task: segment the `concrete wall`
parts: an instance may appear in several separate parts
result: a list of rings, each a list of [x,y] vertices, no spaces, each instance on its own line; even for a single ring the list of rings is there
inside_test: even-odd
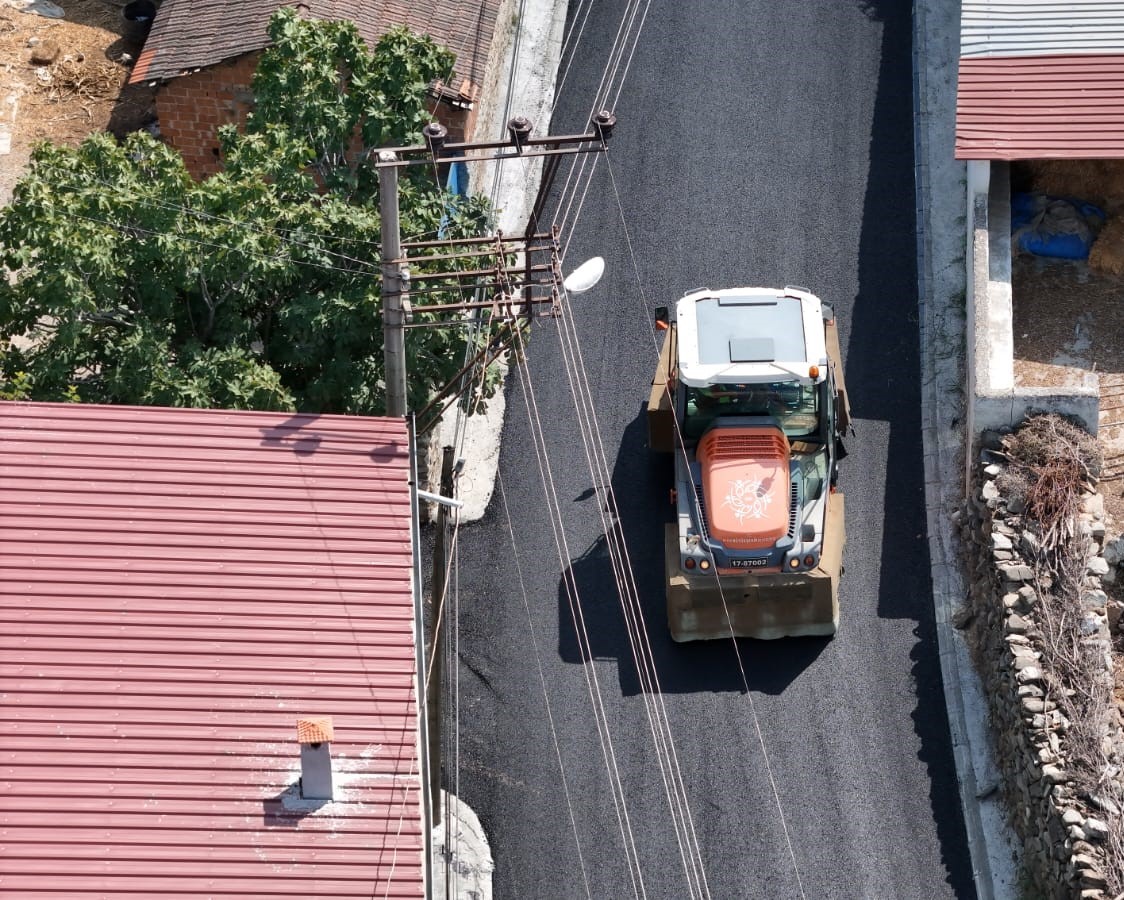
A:
[[[1014,426],[1030,412],[1055,412],[1080,419],[1091,433],[1097,433],[1099,410],[1099,390],[1097,374],[1089,371],[1078,388],[1015,387],[1012,318],[1013,302],[1011,286],[1010,168],[1005,163],[968,161],[967,271],[968,383],[968,435],[977,435],[984,430]],[[969,447],[968,460],[974,456]]]

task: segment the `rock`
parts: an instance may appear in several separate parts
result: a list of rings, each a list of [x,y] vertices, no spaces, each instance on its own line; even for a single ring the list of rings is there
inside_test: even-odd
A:
[[[1032,558],[1038,555],[1040,548],[1040,542],[1037,536],[1033,532],[1024,530],[1020,535],[1019,541],[1021,550],[1029,557]]]
[[[1114,566],[1121,562],[1124,557],[1124,539],[1119,537],[1105,542],[1103,552],[1103,556],[1110,566]]]
[[[1063,821],[1066,825],[1081,825],[1084,821],[1084,816],[1074,808],[1065,809],[1062,815]]]
[[[1078,825],[1072,825],[1068,827],[1067,832],[1071,841],[1081,841],[1086,839],[1085,831]]]
[[[1013,609],[1020,600],[1019,594],[1012,592],[1003,595],[1001,602],[1005,609]]]
[[[1038,602],[1038,595],[1034,587],[1027,585],[1018,589],[1018,594],[1027,608],[1033,607]]]
[[[1119,633],[1121,619],[1124,614],[1124,603],[1113,600],[1108,603],[1106,607],[1106,612],[1110,630],[1114,633]]]
[[[1088,817],[1083,824],[1083,828],[1091,839],[1098,841],[1103,841],[1107,838],[1109,830],[1107,824],[1098,818]]]
[[[984,466],[983,471],[984,476],[992,480],[1002,473],[1003,469],[998,463],[990,463]]]
[[[981,459],[987,458],[988,459],[993,458],[992,454],[987,454],[986,451],[997,451],[1002,449],[1002,444],[1004,435],[1001,431],[990,429],[986,429],[980,433],[980,445],[983,451],[981,454]]]
[[[1105,575],[1109,570],[1109,565],[1103,557],[1099,556],[1095,556],[1088,561],[1087,566],[1087,570],[1088,574],[1099,577]]]
[[[1092,794],[1089,798],[1090,802],[1099,809],[1107,813],[1114,818],[1120,816],[1121,811],[1118,805],[1109,797],[1097,794]]]
[[[1009,633],[1004,636],[1005,642],[1012,646],[1012,650],[1017,646],[1028,646],[1031,642],[1025,635],[1013,633]]]
[[[1101,872],[1097,868],[1080,869],[1080,880],[1083,887],[1087,886],[1102,889],[1107,888],[1107,881]]]
[[[992,555],[993,561],[998,564],[999,563],[1010,562],[1014,557],[1013,551],[1009,550],[993,550]]]
[[[993,508],[994,502],[998,500],[999,494],[998,488],[993,481],[986,481],[981,488],[981,498],[986,502],[988,506]]]
[[[1022,515],[1025,511],[1025,500],[1020,496],[1013,496],[1008,499],[1007,505],[1008,511],[1013,515]]]
[[[1007,618],[1005,625],[1005,631],[1016,634],[1024,634],[1028,629],[1028,623],[1023,617],[1015,613],[1011,613]]]
[[[1103,541],[1105,536],[1106,530],[1105,519],[1097,519],[1092,523],[1092,527],[1091,529],[1094,540]]]
[[[1024,684],[1042,681],[1042,672],[1036,665],[1022,669],[1016,673],[1016,679],[1020,684]]]
[[[1040,713],[1044,712],[1044,700],[1032,697],[1025,697],[1021,700],[1024,711],[1031,714]]]
[[[1107,595],[1103,590],[1094,590],[1083,591],[1080,598],[1081,603],[1086,609],[1098,611],[1102,610],[1106,605],[1108,600]]]
[[[998,567],[1002,575],[1007,581],[1016,582],[1023,582],[1030,581],[1033,577],[1033,572],[1031,568],[1024,564],[1006,564]]]
[[[60,53],[60,47],[56,42],[48,40],[39,43],[32,48],[29,61],[31,65],[39,66],[50,65],[57,59]]]
[[[1098,492],[1086,494],[1082,500],[1082,510],[1096,519],[1103,519],[1104,515],[1104,497]]]
[[[1013,549],[1013,544],[1010,538],[1004,534],[997,531],[992,533],[991,539],[993,550],[1009,550]]]

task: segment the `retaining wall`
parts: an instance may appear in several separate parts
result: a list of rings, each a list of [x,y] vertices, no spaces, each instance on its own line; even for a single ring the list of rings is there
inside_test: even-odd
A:
[[[973,490],[959,520],[972,584],[960,624],[969,630],[974,659],[987,695],[996,757],[1001,773],[1001,790],[1023,849],[1023,865],[1039,896],[1051,900],[1112,900],[1105,892],[1105,842],[1110,821],[1119,821],[1121,811],[1108,796],[1083,796],[1073,785],[1065,738],[1068,723],[1054,703],[1046,675],[1040,667],[1042,640],[1039,625],[1039,590],[1031,563],[1038,538],[1024,521],[1016,502],[1003,497],[997,480],[1004,468],[1003,459],[986,448],[995,448],[994,434],[981,452],[973,480]],[[1112,679],[1111,642],[1107,614],[1108,600],[1098,577],[1110,569],[1100,552],[1105,536],[1102,497],[1090,493],[1076,527],[1091,538],[1093,551],[1082,598],[1081,641],[1093,642],[1104,661],[1104,678]],[[1124,753],[1124,739],[1117,714],[1103,737],[1114,749],[1118,781]]]

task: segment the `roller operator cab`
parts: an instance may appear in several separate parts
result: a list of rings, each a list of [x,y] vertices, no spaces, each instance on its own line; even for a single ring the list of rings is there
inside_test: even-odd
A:
[[[816,296],[801,288],[787,287],[783,290],[754,288],[694,291],[681,298],[672,315],[664,308],[656,312],[665,337],[648,404],[649,444],[654,451],[673,453],[675,522],[665,527],[665,566],[669,627],[677,641],[739,636],[763,638],[835,634],[839,619],[838,588],[845,538],[843,493],[836,488],[837,466],[844,452],[841,438],[850,421],[834,315]]]

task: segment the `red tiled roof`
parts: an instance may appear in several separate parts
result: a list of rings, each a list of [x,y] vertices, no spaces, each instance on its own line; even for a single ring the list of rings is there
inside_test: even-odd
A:
[[[963,159],[999,159],[1124,158],[1124,55],[1031,56],[961,58],[960,63],[957,108],[956,157]]]
[[[168,79],[267,47],[269,43],[266,27],[272,14],[284,5],[296,5],[289,0],[241,0],[235,5],[226,0],[162,0],[131,81]],[[418,33],[427,34],[456,54],[456,76],[449,81],[457,89],[462,78],[482,86],[501,0],[305,0],[309,17],[326,20],[348,20],[354,22],[365,41],[372,46],[393,24],[405,24]]]
[[[408,435],[401,420],[151,408],[0,403],[0,881],[0,896],[132,898],[423,897],[423,844],[415,681]],[[331,717],[335,800],[307,801],[299,798],[298,718]]]

